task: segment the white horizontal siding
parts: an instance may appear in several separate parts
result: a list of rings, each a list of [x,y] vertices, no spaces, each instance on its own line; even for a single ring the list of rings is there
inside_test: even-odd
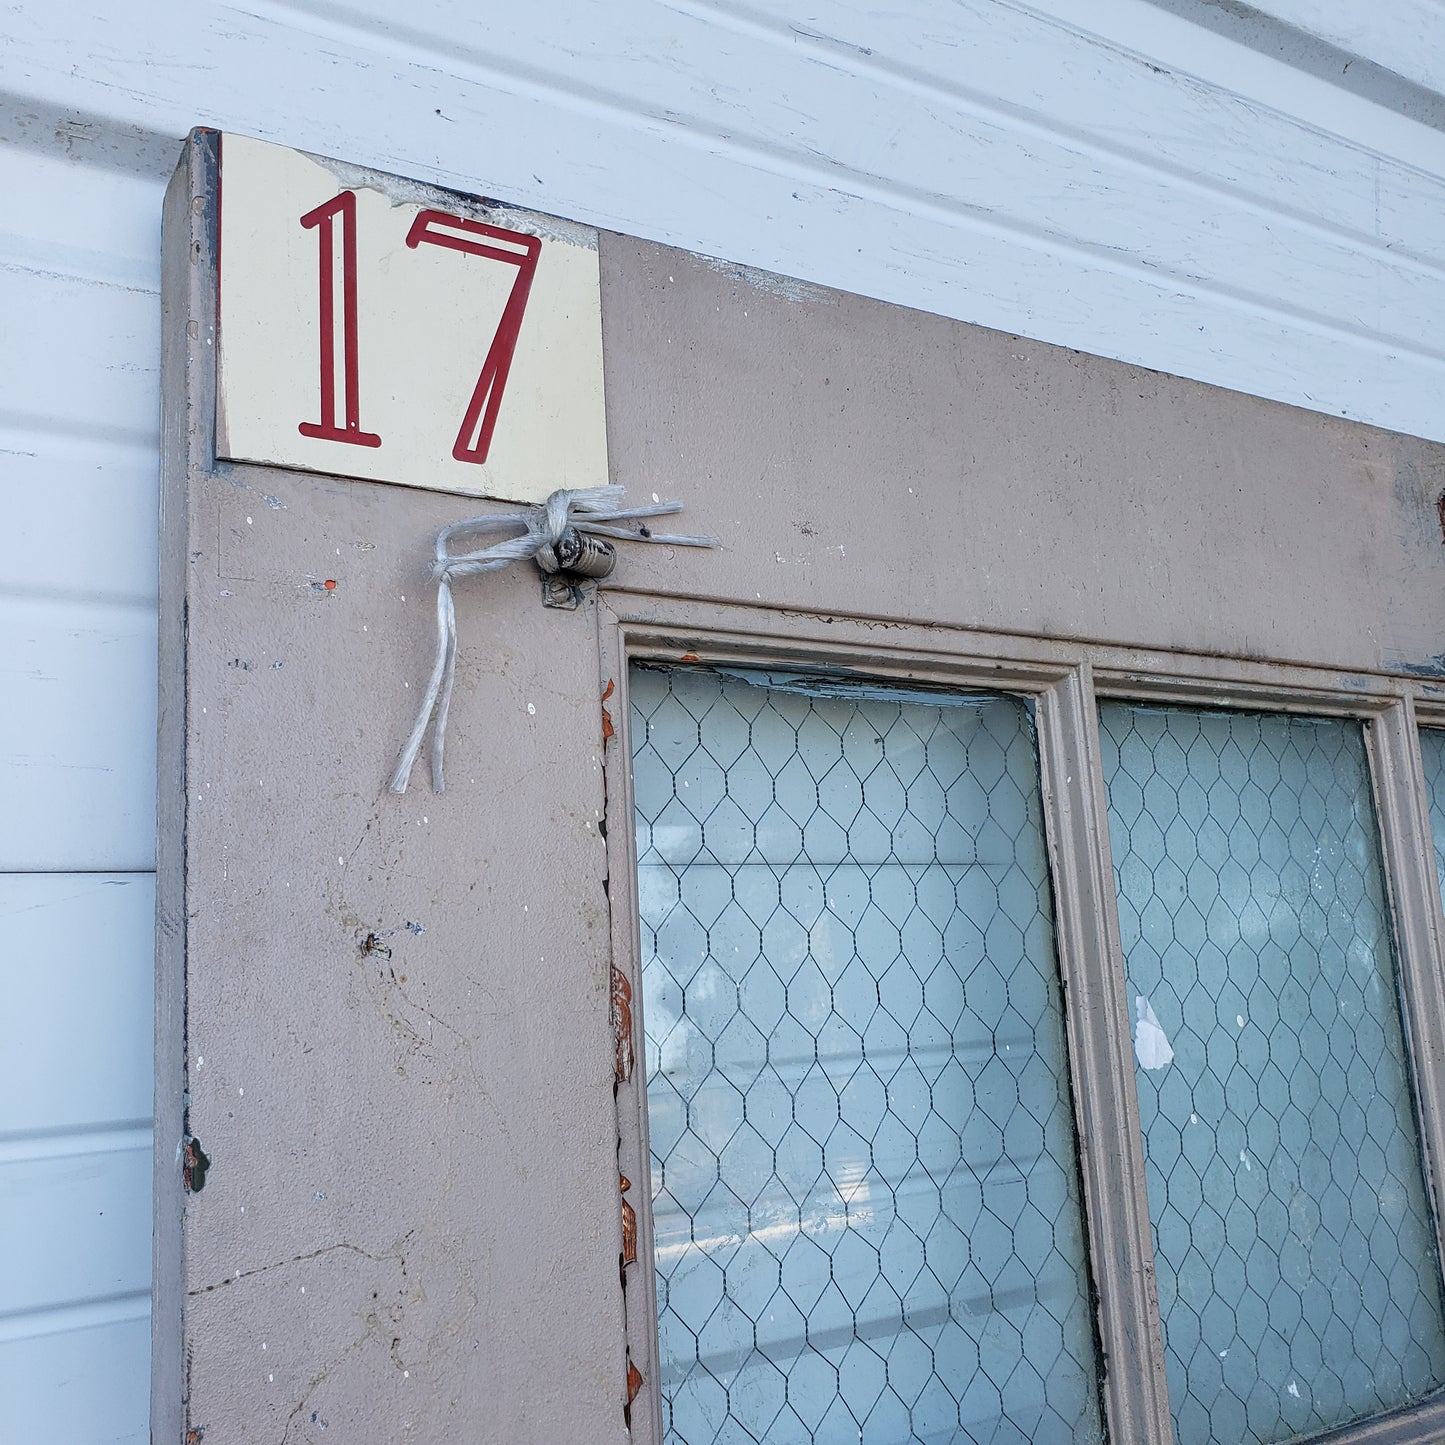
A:
[[[0,974],[0,1236],[10,1243],[0,1254],[0,1396],[6,1403],[0,1439],[94,1444],[146,1439],[151,1215],[151,1040],[154,885],[151,875],[42,874],[0,875],[0,925],[6,941]]]
[[[0,876],[0,925],[6,941],[0,974],[0,1236],[10,1243],[0,1254],[0,1397],[6,1401],[0,1439],[94,1444],[146,1439],[151,1215],[151,1040],[154,885],[150,875],[38,874]]]
[[[10,1243],[0,1254],[0,1439],[104,1445],[148,1436],[153,954],[157,396],[160,176],[135,170],[136,149],[103,144],[104,127],[52,126],[24,107],[0,103],[0,181],[7,203],[0,225],[0,482],[7,508],[0,541],[0,917],[6,944],[0,966],[0,1235]]]
[[[0,874],[0,998],[0,1161],[14,1154],[53,1152],[64,1140],[114,1127],[131,1128],[149,1121],[152,1103],[152,982],[154,883],[150,874]]]
[[[0,1149],[0,1168],[4,1182],[0,1192],[0,1230],[7,1241],[46,1242],[48,1247],[7,1248],[0,1274],[0,1293],[10,1306],[0,1320],[20,1324],[24,1316],[43,1316],[48,1310],[149,1294],[150,1277],[151,1193],[151,1151],[148,1124],[137,1129],[106,1132],[69,1141],[77,1153],[24,1154],[17,1145]],[[43,1328],[43,1319],[31,1323]]]
[[[1387,4],[1362,4],[1357,0],[1253,0],[1253,9],[1309,35],[1315,36],[1349,55],[1356,55],[1431,91],[1445,94],[1445,54],[1440,46],[1441,10],[1436,0],[1392,0]]]
[[[64,1333],[33,1333],[9,1338],[0,1319],[0,1397],[5,1403],[0,1438],[10,1445],[143,1445],[149,1440],[148,1404],[150,1343],[149,1302],[144,1296],[56,1316],[52,1322]]]
[[[156,614],[153,606],[70,599],[0,598],[0,752],[0,871],[142,871],[154,867]]]
[[[155,494],[157,461],[155,438],[69,434],[41,425],[0,425],[0,477],[4,478],[7,521],[0,534],[0,608],[8,598],[91,599],[154,607],[157,565],[157,536]]]
[[[379,0],[75,0],[63,8],[25,5],[8,13],[0,123],[0,474],[8,509],[0,544],[0,871],[0,919],[8,928],[0,1085],[0,1230],[34,1247],[0,1273],[0,1438],[100,1444],[146,1439],[148,1179],[154,716],[155,499],[160,192],[186,129],[206,122],[886,299],[1407,431],[1445,439],[1445,144],[1437,130],[1268,51],[1187,21],[1191,0],[1035,0],[902,0],[883,8],[846,0],[565,0],[532,10],[417,0],[402,9]],[[1259,0],[1251,14],[1305,31],[1417,86],[1439,91],[1445,71],[1445,11],[1425,0],[1367,11],[1347,0]]]
[[[200,120],[578,217],[795,275],[1425,435],[1445,436],[1439,397],[1445,354],[1436,337],[1445,308],[1445,148],[1438,133],[1137,0],[1079,7],[913,1],[885,9],[799,0],[638,0],[616,7],[571,0],[533,11],[419,0],[400,13],[380,0],[110,5],[81,0],[62,34],[39,8],[15,17],[9,66],[15,87],[175,136]],[[1445,54],[1445,16],[1420,53]],[[88,64],[74,64],[75,34],[89,37]]]

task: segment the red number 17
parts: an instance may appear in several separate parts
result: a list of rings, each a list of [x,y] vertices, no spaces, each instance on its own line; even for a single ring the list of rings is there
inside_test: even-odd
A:
[[[297,429],[308,437],[370,447],[381,446],[381,437],[360,427],[357,303],[356,210],[354,192],[346,191],[299,218],[302,227],[317,230],[319,254],[320,388],[320,423],[302,422]],[[418,213],[405,240],[409,249],[427,243],[515,266],[517,272],[451,451],[457,461],[481,464],[487,458],[541,248],[539,238],[430,209]],[[343,412],[338,418],[338,380]]]

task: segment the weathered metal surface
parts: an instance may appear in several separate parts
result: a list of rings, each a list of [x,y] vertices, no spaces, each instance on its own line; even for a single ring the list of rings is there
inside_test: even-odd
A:
[[[212,1164],[203,1193],[184,1195],[175,1169],[162,1208],[184,1214],[184,1246],[157,1256],[172,1275],[177,1315],[158,1320],[159,1380],[213,1438],[313,1439],[321,1423],[375,1439],[494,1438],[511,1442],[621,1439],[618,1379],[637,1418],[640,1369],[627,1357],[617,1262],[630,1248],[614,1182],[619,1164],[614,1088],[630,1077],[637,998],[609,943],[609,910],[630,910],[632,880],[606,868],[602,749],[626,750],[615,639],[599,638],[596,609],[544,610],[524,569],[473,580],[457,589],[462,645],[446,795],[383,793],[394,750],[409,726],[431,650],[430,541],[456,502],[385,485],[210,463],[203,420],[168,431],[167,643],[167,938],[162,1028],[174,1152],[182,1089]],[[636,496],[680,494],[692,529],[722,536],[718,554],[648,549],[605,583],[600,603],[706,617],[709,636],[725,630],[729,604],[768,605],[780,640],[794,620],[802,652],[841,615],[947,650],[970,628],[973,646],[1040,656],[1078,640],[1133,647],[1115,657],[1140,668],[1162,648],[1221,655],[1220,687],[1264,658],[1406,677],[1439,650],[1445,575],[1434,504],[1445,483],[1441,448],[871,302],[755,283],[656,245],[602,238],[609,422],[615,475]],[[203,314],[194,336],[171,327],[177,370],[203,410],[209,363]],[[645,1177],[632,1124],[621,1171]],[[651,1237],[640,1209],[636,1248],[646,1260]],[[699,655],[678,623],[676,657]],[[205,308],[203,283],[176,305]]]
[[[168,803],[185,812],[162,866],[185,887],[166,995],[186,1011],[165,1021],[172,1128],[181,1088],[189,1093],[188,1125],[212,1160],[204,1192],[182,1195],[175,1164],[164,1208],[184,1211],[184,1239],[161,1267],[179,1275],[175,1318],[158,1318],[158,1353],[177,1397],[162,1402],[158,1440],[204,1427],[208,1439],[564,1440],[621,1438],[616,1382],[623,1372],[607,906],[604,889],[595,615],[544,611],[524,570],[477,579],[457,589],[464,646],[453,710],[454,775],[443,798],[423,786],[396,798],[383,785],[428,669],[435,623],[427,567],[434,532],[457,515],[456,499],[275,470],[210,466],[194,417],[168,477],[167,507],[185,538],[168,552],[168,673],[183,681],[182,750],[168,759]],[[203,326],[191,338],[183,321],[171,329],[193,389],[210,364]],[[189,256],[189,229],[167,243]]]
[[[638,241],[610,237],[602,248],[610,439],[615,478],[637,495],[669,488],[687,500],[689,526],[721,536],[721,552],[650,560],[644,585],[656,591],[815,611],[1412,674],[1445,675],[1445,559],[1435,507],[1445,487],[1445,447],[836,292],[793,296],[696,258]],[[638,585],[640,569],[628,567],[614,585]]]

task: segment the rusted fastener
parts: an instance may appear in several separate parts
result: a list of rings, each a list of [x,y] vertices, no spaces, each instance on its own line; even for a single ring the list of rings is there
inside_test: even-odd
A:
[[[202,1149],[199,1139],[188,1135],[183,1142],[182,1158],[183,1186],[187,1192],[198,1192],[203,1188],[211,1161]]]

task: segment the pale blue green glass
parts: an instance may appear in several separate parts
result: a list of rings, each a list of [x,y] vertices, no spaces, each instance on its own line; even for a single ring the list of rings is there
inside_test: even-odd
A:
[[[1445,729],[1427,728],[1420,731],[1420,742],[1427,782],[1430,816],[1434,841],[1437,875],[1445,900]]]
[[[668,1445],[881,1445],[1100,1441],[1099,1392],[1035,750],[1027,708],[1015,699],[837,692],[822,682],[750,674],[634,668],[632,686],[645,1037],[663,1408]]]
[[[1116,872],[1170,1396],[1178,1445],[1228,1445],[1295,1440],[1408,1403],[1445,1382],[1441,1286],[1407,1064],[1369,774],[1361,726],[1355,722],[1104,703],[1100,710],[1111,839]]]

